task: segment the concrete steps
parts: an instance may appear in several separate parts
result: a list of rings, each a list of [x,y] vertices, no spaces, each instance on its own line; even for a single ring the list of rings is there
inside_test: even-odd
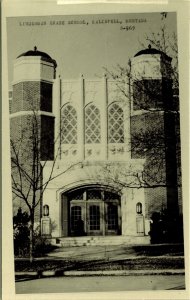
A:
[[[131,245],[146,244],[150,244],[150,237],[148,236],[85,236],[83,237],[63,237],[55,239],[52,239],[52,244],[56,244],[57,246],[64,247],[75,247],[86,246],[90,246],[117,245]]]

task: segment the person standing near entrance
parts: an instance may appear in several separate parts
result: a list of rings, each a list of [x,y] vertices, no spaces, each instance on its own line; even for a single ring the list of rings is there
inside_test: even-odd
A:
[[[76,232],[77,236],[84,236],[85,235],[84,228],[84,221],[80,218],[82,217],[79,217],[76,223],[77,227],[76,225]]]

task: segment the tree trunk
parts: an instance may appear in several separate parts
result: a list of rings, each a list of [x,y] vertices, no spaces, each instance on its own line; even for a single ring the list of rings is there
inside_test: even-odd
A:
[[[33,239],[34,225],[34,219],[32,215],[30,223],[30,240],[29,253],[30,263],[34,262],[33,261]]]

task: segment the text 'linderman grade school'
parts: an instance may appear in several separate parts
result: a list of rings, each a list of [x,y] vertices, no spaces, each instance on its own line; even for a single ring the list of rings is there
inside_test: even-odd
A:
[[[90,21],[89,22],[83,19],[81,20],[69,20],[67,21],[63,20],[59,20],[41,21],[19,21],[19,26],[44,26],[48,25],[52,26],[61,25],[87,25],[92,24],[92,25],[111,24],[121,24],[119,25],[126,24],[132,24],[145,23],[148,21],[144,18],[140,19],[127,19],[123,20],[115,19],[98,19]]]

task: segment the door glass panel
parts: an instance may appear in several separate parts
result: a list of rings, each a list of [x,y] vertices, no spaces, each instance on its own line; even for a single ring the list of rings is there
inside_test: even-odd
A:
[[[110,204],[109,203],[107,212],[108,216],[107,214],[108,224],[108,230],[116,230],[118,227],[118,209],[117,205]]]
[[[90,212],[89,210],[90,224],[90,230],[100,230],[100,207],[97,205],[91,205],[89,208]]]
[[[78,220],[81,220],[81,207],[79,206],[75,206],[71,207],[71,227],[72,231],[76,232],[78,228],[77,229],[78,225]]]

